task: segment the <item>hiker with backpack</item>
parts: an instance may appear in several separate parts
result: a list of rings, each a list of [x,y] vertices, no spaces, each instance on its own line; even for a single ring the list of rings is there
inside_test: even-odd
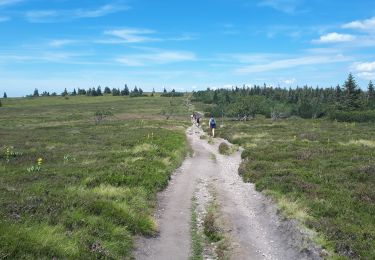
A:
[[[209,120],[209,125],[211,132],[212,137],[216,136],[215,135],[216,122],[212,114],[211,117]]]

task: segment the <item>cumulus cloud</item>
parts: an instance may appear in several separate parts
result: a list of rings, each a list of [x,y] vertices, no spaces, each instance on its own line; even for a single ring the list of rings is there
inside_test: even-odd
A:
[[[320,37],[318,40],[314,40],[313,42],[318,43],[331,43],[344,42],[348,42],[352,41],[356,39],[356,36],[348,34],[342,34],[334,32],[333,33],[329,33],[321,36]]]
[[[357,29],[367,31],[375,31],[375,17],[372,17],[372,18],[364,20],[359,20],[353,21],[349,23],[343,25],[342,27],[346,29]]]
[[[368,80],[374,80],[375,78],[375,61],[373,62],[360,62],[354,63],[351,67],[351,69],[355,71],[357,76],[363,79]]]
[[[354,68],[358,71],[367,71],[365,72],[375,71],[375,61],[373,62],[368,62],[356,63],[354,64]]]

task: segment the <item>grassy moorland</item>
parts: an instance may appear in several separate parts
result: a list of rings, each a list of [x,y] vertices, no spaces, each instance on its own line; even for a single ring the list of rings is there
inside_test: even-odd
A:
[[[0,113],[0,259],[91,259],[95,258],[116,259],[131,259],[132,237],[137,234],[152,235],[155,231],[155,224],[150,216],[155,202],[155,193],[166,186],[171,172],[181,163],[186,152],[186,142],[183,129],[185,125],[182,115],[188,112],[183,98],[173,98],[151,97],[147,98],[103,97],[53,97],[3,100]],[[106,118],[95,122],[94,114],[102,114],[111,115]]]
[[[317,240],[325,246],[329,251],[333,251],[337,254],[335,258],[348,258],[375,259],[375,141],[373,133],[374,123],[340,123],[323,119],[317,120],[308,120],[293,118],[274,122],[270,119],[258,118],[247,122],[224,121],[225,126],[217,131],[218,135],[228,139],[233,143],[238,144],[245,148],[242,154],[243,162],[239,170],[244,180],[255,183],[257,189],[265,192],[275,198],[284,214],[290,217],[298,219],[308,227],[318,232]]]

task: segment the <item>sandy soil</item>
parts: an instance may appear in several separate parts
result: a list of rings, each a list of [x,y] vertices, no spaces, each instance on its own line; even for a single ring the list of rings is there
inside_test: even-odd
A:
[[[231,259],[320,259],[320,249],[312,244],[307,234],[299,230],[295,222],[281,219],[276,213],[276,209],[272,202],[260,193],[256,191],[253,184],[243,182],[237,172],[241,159],[239,151],[230,156],[218,154],[218,145],[225,140],[217,138],[212,145],[199,137],[204,133],[198,128],[194,126],[187,130],[188,139],[194,152],[193,156],[186,159],[181,167],[173,174],[172,179],[167,189],[159,195],[159,204],[155,217],[158,223],[159,235],[154,238],[147,238],[141,237],[137,239],[134,255],[136,259],[189,259],[191,243],[190,232],[191,209],[192,197],[197,197],[198,209],[203,207],[207,200],[207,191],[206,187],[210,186],[214,188],[220,208],[220,213],[225,224],[224,231],[231,242]],[[205,255],[204,259],[211,258]]]

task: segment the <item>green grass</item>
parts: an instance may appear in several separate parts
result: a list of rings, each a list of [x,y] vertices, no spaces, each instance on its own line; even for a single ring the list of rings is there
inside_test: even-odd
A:
[[[182,120],[187,114],[184,98],[129,98],[108,96],[104,97],[70,97],[66,99],[59,97],[14,99],[4,100],[0,112],[0,258],[19,259],[50,259],[54,257],[64,259],[91,259],[95,258],[116,259],[128,259],[132,257],[133,236],[137,234],[146,235],[155,235],[156,227],[151,215],[155,206],[156,192],[166,188],[171,172],[182,162],[187,150],[184,128],[190,124],[188,120]],[[99,124],[95,124],[94,115],[98,111],[110,111],[114,114]],[[35,166],[38,158],[44,158],[40,171],[28,172],[27,168]],[[166,113],[170,116],[168,121],[165,116]]]
[[[230,153],[230,148],[228,144],[224,142],[222,142],[222,144],[221,142],[219,146],[218,150],[219,148],[219,153],[223,155],[229,155]]]
[[[268,119],[259,118],[249,122],[226,122],[225,127],[217,131],[218,135],[228,139],[233,143],[238,144],[245,148],[242,154],[243,161],[240,167],[239,172],[245,181],[255,183],[258,190],[266,192],[276,198],[281,208],[287,216],[297,218],[308,227],[317,231],[328,250],[332,248],[340,257],[350,259],[354,258],[369,259],[375,259],[375,153],[374,124],[368,123],[340,123],[327,120],[304,120],[295,118],[274,122]]]
[[[198,225],[197,214],[196,210],[197,206],[196,198],[194,196],[192,200],[191,219],[191,226],[190,230],[191,236],[191,246],[192,252],[190,258],[190,260],[202,260],[203,258],[203,240],[202,236],[199,231]]]

